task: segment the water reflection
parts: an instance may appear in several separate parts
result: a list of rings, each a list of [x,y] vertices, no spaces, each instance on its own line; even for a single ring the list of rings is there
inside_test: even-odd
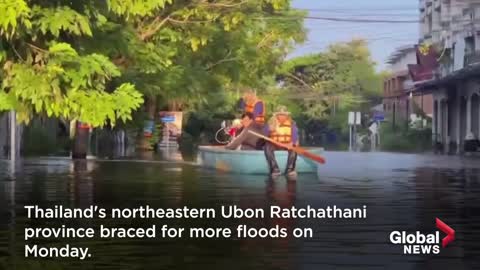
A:
[[[83,160],[76,160],[71,162],[69,178],[67,190],[69,191],[70,205],[77,207],[84,208],[94,204],[94,198],[93,194],[94,190],[93,178],[90,174],[96,168],[96,163]]]
[[[321,175],[300,175],[297,181],[288,181],[284,178],[273,181],[263,176],[233,175],[218,173],[182,163],[77,161],[44,159],[25,160],[14,182],[6,171],[8,164],[0,163],[0,269],[3,261],[8,260],[10,269],[81,269],[86,266],[95,269],[224,269],[443,269],[479,269],[478,261],[480,236],[476,233],[480,219],[480,169],[475,167],[476,161],[457,159],[450,163],[442,157],[435,158],[411,155],[366,156],[369,164],[360,156],[337,153],[321,171]],[[250,219],[228,220],[220,218],[213,220],[95,220],[71,223],[71,226],[96,226],[103,224],[114,227],[131,226],[145,227],[153,224],[177,227],[226,227],[235,230],[239,224],[260,228],[270,228],[278,225],[292,230],[296,228],[313,228],[313,239],[296,239],[292,236],[276,239],[158,239],[74,240],[70,244],[90,247],[95,258],[84,263],[73,260],[41,261],[46,263],[45,268],[31,268],[23,257],[23,229],[27,224],[59,226],[65,221],[27,221],[23,207],[26,203],[47,206],[61,204],[71,207],[86,207],[93,204],[108,208],[116,207],[134,207],[147,204],[153,207],[212,207],[218,209],[223,205],[237,205],[243,208],[269,208],[270,204],[285,207],[323,207],[336,205],[340,207],[368,207],[368,217],[364,220],[338,220]],[[437,256],[403,256],[401,247],[388,243],[389,233],[394,230],[433,232],[434,222],[437,216],[457,230],[457,240]],[[49,239],[52,245],[64,245],[66,240]],[[334,164],[335,158],[343,162]]]

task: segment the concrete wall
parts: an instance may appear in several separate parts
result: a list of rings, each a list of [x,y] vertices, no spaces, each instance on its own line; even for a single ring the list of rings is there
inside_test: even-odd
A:
[[[423,108],[423,112],[430,117],[432,117],[433,113],[433,95],[429,94],[428,95],[418,96],[414,96],[413,99],[417,107],[421,109]]]
[[[419,0],[419,6],[423,7],[423,11],[420,11],[420,20],[421,22],[419,26],[421,36],[419,37],[423,40],[435,43],[444,43],[442,40],[446,39],[445,47],[450,48],[455,41],[452,34],[460,29],[464,28],[463,25],[468,24],[468,14],[464,14],[463,9],[474,8],[474,1],[456,0],[442,1],[444,0]],[[448,22],[448,25],[442,25],[443,22]],[[430,7],[426,3],[433,3]]]

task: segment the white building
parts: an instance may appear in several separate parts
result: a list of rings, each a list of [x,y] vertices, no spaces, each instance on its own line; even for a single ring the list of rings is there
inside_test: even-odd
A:
[[[472,134],[478,140],[480,133],[480,82],[477,78],[480,74],[480,0],[420,0],[420,29],[422,37],[419,42],[430,43],[437,49],[438,67],[433,72],[433,79],[418,86],[416,90],[433,94],[433,133],[435,142],[444,151],[450,153],[461,153],[465,148],[466,135]]]

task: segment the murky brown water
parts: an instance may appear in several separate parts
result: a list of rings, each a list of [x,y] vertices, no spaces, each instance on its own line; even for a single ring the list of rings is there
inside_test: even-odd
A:
[[[0,161],[0,269],[210,269],[457,269],[480,269],[480,160],[455,157],[377,154],[326,153],[327,162],[320,175],[300,175],[297,182],[287,182],[283,177],[273,182],[262,176],[235,175],[221,174],[185,164],[155,162],[103,161],[73,162],[69,160],[37,159],[26,160],[18,167],[13,181],[6,162]],[[286,228],[311,227],[315,233],[313,239],[258,239],[202,240],[183,239],[113,240],[47,240],[52,245],[70,244],[89,247],[94,257],[85,261],[67,260],[24,259],[23,227],[28,226],[93,226],[101,223],[111,226],[145,226],[152,224],[182,227],[235,227],[241,223],[259,227],[272,227],[278,224]],[[271,205],[323,207],[329,205],[348,207],[368,206],[368,218],[364,220],[223,220],[121,220],[61,221],[27,220],[23,206],[30,204],[43,206],[64,205],[70,207],[86,207],[93,204],[108,208],[147,205],[154,207],[209,207],[218,208],[222,205],[265,208]],[[438,255],[403,255],[402,247],[389,243],[389,233],[394,230],[434,232],[436,216],[456,229],[456,240]]]

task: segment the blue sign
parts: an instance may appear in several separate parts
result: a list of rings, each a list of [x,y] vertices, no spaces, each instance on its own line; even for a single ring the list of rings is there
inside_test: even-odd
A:
[[[161,121],[165,123],[170,123],[175,122],[175,117],[173,116],[165,116],[161,118]]]
[[[373,116],[373,119],[376,121],[385,121],[385,116],[383,112],[375,112]]]
[[[145,120],[144,123],[144,136],[147,137],[151,137],[153,133],[154,127],[154,121],[152,120]]]

